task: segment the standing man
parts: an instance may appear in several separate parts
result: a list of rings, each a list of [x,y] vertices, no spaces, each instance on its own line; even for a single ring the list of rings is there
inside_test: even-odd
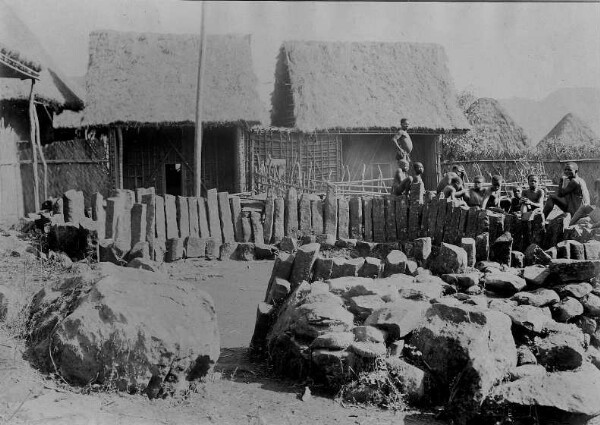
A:
[[[407,131],[409,127],[409,123],[407,118],[401,118],[401,129],[393,136],[392,140],[394,144],[397,151],[396,159],[402,159],[410,162],[410,153],[412,152],[413,146],[410,136]]]
[[[568,212],[573,216],[578,209],[583,205],[590,205],[590,196],[585,181],[578,176],[578,165],[572,161],[566,164],[563,175],[556,194],[550,195],[547,199],[543,212],[546,219],[555,206],[559,207],[563,212]]]

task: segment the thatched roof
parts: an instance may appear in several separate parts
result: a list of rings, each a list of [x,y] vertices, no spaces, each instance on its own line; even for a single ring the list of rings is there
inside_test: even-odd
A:
[[[543,139],[539,142],[538,146],[542,147],[546,144],[556,141],[559,141],[568,146],[577,146],[584,145],[600,141],[600,139],[587,124],[582,121],[578,116],[572,113],[568,113],[563,117]]]
[[[35,85],[36,100],[46,104],[58,110],[65,109],[80,110],[83,106],[82,97],[75,86],[67,79],[55,64],[31,31],[7,5],[0,1],[0,40],[5,56],[17,61],[26,70],[39,71],[39,80]],[[0,78],[0,99],[5,100],[28,100],[31,86],[31,79],[9,78]],[[3,77],[14,77],[14,75],[3,74]]]
[[[487,98],[480,98],[467,109],[466,114],[470,124],[483,135],[484,142],[494,149],[502,149],[512,151],[527,147],[527,137],[523,129],[518,125],[515,122],[501,105],[495,99]]]
[[[87,96],[83,122],[88,125],[107,125],[117,123],[133,125],[180,124],[195,123],[200,36],[188,35],[137,33],[106,31],[98,31],[90,34],[90,55],[88,73],[86,77]],[[203,120],[208,123],[219,123],[243,121],[254,123],[265,121],[266,111],[258,96],[257,79],[253,71],[249,36],[229,35],[207,35],[203,93]]]
[[[53,121],[53,127],[59,129],[75,129],[80,128],[84,126],[83,122],[84,112],[82,111],[75,112],[65,110],[59,114],[54,116]]]
[[[335,129],[345,130],[358,129],[378,129],[398,127],[402,117],[409,118],[412,130],[420,129],[441,132],[470,129],[469,124],[457,104],[455,89],[447,65],[447,59],[444,49],[440,45],[419,43],[329,42],[289,41],[282,44],[276,65],[275,86],[272,96],[272,106],[271,121],[273,126],[295,127],[304,131]]]

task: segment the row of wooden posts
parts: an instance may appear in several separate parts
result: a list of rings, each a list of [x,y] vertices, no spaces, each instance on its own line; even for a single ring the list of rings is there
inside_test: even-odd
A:
[[[350,238],[372,242],[406,242],[421,237],[431,237],[435,245],[444,242],[460,245],[462,237],[480,238],[485,234],[488,245],[506,231],[510,231],[514,239],[513,250],[522,250],[532,242],[545,248],[556,245],[562,238],[566,223],[558,220],[558,225],[545,226],[543,218],[539,213],[528,220],[522,220],[513,215],[493,212],[475,207],[470,208],[436,196],[434,192],[426,192],[422,185],[413,185],[410,196],[338,196],[332,187],[324,197],[307,194],[298,195],[294,188],[289,188],[284,198],[267,196],[262,202],[249,207],[244,206],[239,197],[212,189],[208,191],[206,197],[161,196],[154,194],[154,189],[116,190],[104,201],[99,193],[93,196],[92,214],[101,239],[112,239],[126,251],[140,242],[148,242],[151,253],[164,251],[168,240],[194,238],[212,239],[216,244],[231,242],[277,243],[287,236],[292,237],[327,234],[339,239]],[[67,203],[64,207],[66,221],[75,221]],[[75,209],[82,209],[83,196]]]

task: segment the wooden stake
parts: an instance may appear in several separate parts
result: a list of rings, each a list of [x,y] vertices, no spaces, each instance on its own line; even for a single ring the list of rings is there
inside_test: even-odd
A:
[[[201,17],[200,46],[198,68],[197,91],[196,115],[195,141],[193,150],[194,166],[194,183],[193,188],[194,192],[194,196],[201,196],[202,177],[201,173],[202,169],[201,163],[202,159],[202,144],[203,122],[202,112],[203,90],[202,80],[205,69],[204,59],[206,46],[205,35],[206,1],[202,1],[201,10]]]
[[[122,130],[119,125],[116,130],[117,140],[117,181],[118,189],[123,189],[123,141]]]
[[[34,89],[35,81],[33,78],[31,81],[31,87],[29,99],[29,107],[30,129],[30,137],[32,149],[33,168],[34,188],[34,202],[35,212],[40,211],[39,192],[38,168],[37,157],[37,152],[35,140],[36,140],[36,129],[34,97]]]

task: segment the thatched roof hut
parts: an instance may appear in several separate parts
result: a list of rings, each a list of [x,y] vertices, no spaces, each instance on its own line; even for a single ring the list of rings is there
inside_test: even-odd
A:
[[[558,141],[568,146],[577,146],[600,142],[600,137],[594,133],[592,129],[576,115],[572,113],[568,113],[562,118],[542,140],[538,143],[538,147],[542,148],[546,145],[553,142]]]
[[[88,73],[86,79],[87,94],[84,124],[89,125],[123,124],[130,126],[139,126],[163,124],[176,125],[195,124],[198,65],[199,61],[199,35],[185,35],[97,31],[90,34],[90,52]],[[245,122],[256,123],[264,121],[267,115],[256,90],[257,80],[253,70],[250,46],[250,36],[228,35],[207,35],[204,80],[203,120],[207,123]]]
[[[7,61],[14,61],[16,66],[31,75],[21,75],[21,77],[39,77],[39,81],[35,85],[35,100],[53,108],[56,112],[63,109],[80,110],[83,106],[82,96],[78,89],[63,74],[55,64],[34,35],[13,11],[4,3],[0,1],[0,42],[2,47],[0,51]],[[24,101],[28,99],[31,87],[30,79],[8,78],[16,76],[9,73],[3,73],[0,77],[0,98],[4,101]]]
[[[528,143],[528,139],[524,131],[512,118],[505,109],[501,106],[497,100],[489,98],[481,98],[476,101],[467,109],[466,114],[470,124],[477,130],[481,132],[486,143],[491,148],[512,151],[527,147]]]
[[[332,42],[289,41],[282,44],[276,66],[275,87],[272,96],[271,125],[297,128],[303,131],[366,129],[386,129],[399,126],[401,117],[409,117],[413,131],[419,130],[443,133],[450,131],[461,131],[471,128],[458,106],[455,90],[447,65],[447,59],[444,49],[440,45],[422,43]]]

